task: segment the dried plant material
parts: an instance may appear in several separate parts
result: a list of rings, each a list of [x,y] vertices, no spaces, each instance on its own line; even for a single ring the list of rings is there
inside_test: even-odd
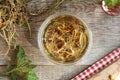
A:
[[[45,32],[43,38],[43,43],[47,53],[50,58],[52,58],[52,59],[62,63],[71,62],[78,60],[85,52],[88,45],[89,38],[88,36],[88,32],[85,26],[81,21],[74,17],[69,15],[62,15],[60,16],[59,16],[51,20],[51,22],[50,22],[45,30]]]
[[[46,10],[42,12],[39,11],[35,13],[30,12],[30,15],[37,16],[43,14],[49,13],[58,8],[65,0],[56,0],[55,3]]]
[[[0,0],[0,35],[6,42],[9,47],[7,52],[6,53],[10,52],[9,51],[10,48],[11,50],[11,46],[14,46],[15,49],[16,45],[16,39],[15,34],[16,36],[17,31],[16,29],[20,26],[21,26],[26,23],[29,28],[30,31],[30,29],[27,16],[26,7],[26,0]]]

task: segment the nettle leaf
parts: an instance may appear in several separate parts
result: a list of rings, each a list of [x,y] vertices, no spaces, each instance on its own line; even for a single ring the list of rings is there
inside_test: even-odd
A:
[[[38,78],[34,71],[33,70],[29,71],[29,72],[25,74],[27,79],[28,80],[38,80]]]
[[[30,71],[36,67],[35,65],[27,65],[19,67],[19,72],[24,73],[25,73]]]
[[[12,73],[11,76],[12,80],[20,80],[16,73]]]
[[[28,80],[38,80],[38,78],[34,71],[33,70],[36,66],[32,64],[32,62],[28,59],[26,57],[25,52],[23,48],[19,47],[19,50],[17,56],[17,62],[16,66],[7,72],[3,73],[9,75],[10,75],[12,79],[13,80],[24,80],[21,78],[20,77],[26,78],[24,79]],[[10,69],[11,67],[11,62],[9,67]]]
[[[17,67],[30,65],[31,63],[31,61],[25,58],[21,59],[20,58],[17,62]]]
[[[23,48],[21,47],[19,47],[19,50],[17,56],[17,60],[25,58],[25,53]]]
[[[23,48],[19,47],[19,50],[17,56],[17,71],[24,75],[25,74],[26,79],[29,80],[38,80],[38,78],[33,70],[36,66],[32,64],[32,62],[26,58],[25,52]]]
[[[17,56],[17,67],[22,65],[26,62],[25,58],[26,56],[23,48],[19,47],[19,50]]]

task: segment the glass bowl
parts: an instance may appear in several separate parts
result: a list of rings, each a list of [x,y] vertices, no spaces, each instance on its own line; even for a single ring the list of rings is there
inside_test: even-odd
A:
[[[83,20],[81,18],[80,19],[78,15],[76,15],[66,12],[62,12],[64,13],[56,13],[52,15],[49,16],[41,25],[38,32],[38,46],[41,54],[49,61],[53,63],[58,64],[66,65],[78,63],[84,56],[88,54],[92,45],[92,32],[91,31]],[[46,28],[52,19],[56,18],[57,16],[61,16],[62,15],[69,15],[74,17],[80,20],[82,23],[86,28],[88,33],[88,39],[89,37],[88,42],[88,44],[86,49],[83,55],[81,56],[83,57],[81,57],[75,61],[71,62],[63,63],[56,61],[50,58],[47,54],[44,47],[43,40],[43,36]]]

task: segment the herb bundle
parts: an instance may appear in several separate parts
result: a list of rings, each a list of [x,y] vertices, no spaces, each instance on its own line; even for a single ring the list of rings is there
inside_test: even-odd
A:
[[[17,54],[16,59],[17,63],[16,61],[16,66],[15,67],[9,66],[11,69],[8,71],[4,73],[0,73],[0,75],[3,75],[1,76],[5,75],[10,76],[12,80],[38,80],[38,78],[33,70],[35,67],[35,65],[31,64],[31,61],[27,59],[24,51],[23,48],[19,47],[19,50]]]

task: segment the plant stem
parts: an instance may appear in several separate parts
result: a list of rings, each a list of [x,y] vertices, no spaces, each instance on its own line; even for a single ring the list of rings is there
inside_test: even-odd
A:
[[[26,24],[28,28],[30,37],[31,39],[32,34],[30,25],[26,17],[25,18]]]
[[[38,15],[49,13],[61,5],[65,0],[61,0],[57,1],[54,5],[53,3],[53,7],[52,5],[49,9],[39,13],[40,12],[36,13],[30,13],[30,15],[35,16],[40,16]]]
[[[49,13],[61,5],[64,1],[65,0],[61,0],[59,1],[50,8],[48,8],[50,9],[45,12]]]
[[[9,75],[9,74],[14,72],[18,70],[17,69],[18,68],[13,69],[7,72],[4,72],[0,73],[0,76],[5,76]]]

